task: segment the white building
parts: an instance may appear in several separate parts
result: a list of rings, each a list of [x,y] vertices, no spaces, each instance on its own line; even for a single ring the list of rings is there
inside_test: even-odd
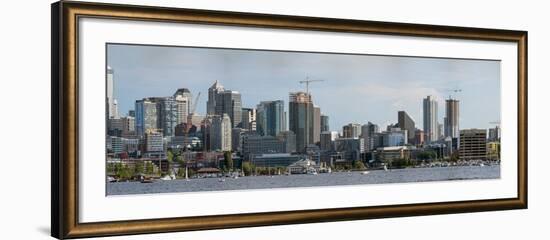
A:
[[[429,143],[433,141],[437,141],[439,137],[438,128],[439,130],[438,119],[438,104],[434,97],[430,95],[423,99],[423,123],[425,138],[425,142]]]
[[[232,133],[231,122],[230,118],[227,114],[223,114],[223,116],[215,115],[209,117],[210,127],[209,126],[210,136],[210,150],[227,151],[231,151],[232,145]]]

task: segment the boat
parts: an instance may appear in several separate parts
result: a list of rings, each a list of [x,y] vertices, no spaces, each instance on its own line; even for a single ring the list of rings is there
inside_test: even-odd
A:
[[[361,172],[362,175],[366,175],[370,173],[369,171],[365,171]]]
[[[386,165],[384,165],[383,169],[384,167],[384,171],[388,171],[388,169]]]
[[[167,181],[172,180],[171,176],[167,175],[163,176],[165,177],[160,178],[160,180]]]
[[[149,177],[142,177],[140,180],[141,183],[153,183],[154,181],[155,180]]]
[[[220,178],[219,177],[218,182],[225,182],[225,178]]]
[[[188,177],[188,167],[186,167],[185,170],[185,179],[186,181],[190,181]]]
[[[108,176],[107,179],[108,182],[112,183],[113,182],[117,182],[117,181],[114,177],[110,176]]]
[[[316,175],[318,174],[316,170],[314,169],[316,168],[308,168],[306,173],[310,175]]]
[[[331,173],[332,171],[330,166],[327,171],[327,173]]]

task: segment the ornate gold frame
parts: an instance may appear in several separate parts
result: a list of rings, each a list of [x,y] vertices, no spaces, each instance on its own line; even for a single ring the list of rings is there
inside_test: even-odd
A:
[[[517,31],[411,24],[320,18],[244,13],[151,7],[60,1],[52,5],[52,167],[52,236],[60,239],[99,236],[228,228],[364,219],[499,210],[527,208],[527,31]],[[147,219],[127,221],[84,223],[78,222],[78,136],[79,132],[78,119],[78,22],[80,17],[107,18],[147,21],[177,22],[245,26],[339,32],[371,33],[393,35],[500,41],[517,43],[518,67],[518,194],[517,198],[416,204],[293,211],[158,219]]]

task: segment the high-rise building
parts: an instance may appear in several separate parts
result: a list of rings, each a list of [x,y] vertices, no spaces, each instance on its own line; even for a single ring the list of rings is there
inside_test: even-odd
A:
[[[106,96],[107,104],[107,114],[109,118],[113,118],[114,116],[114,70],[109,66],[107,66],[107,74],[106,78],[107,83],[106,84],[106,88],[107,98]]]
[[[459,101],[455,99],[450,98],[446,100],[445,122],[444,123],[444,137],[458,138],[460,134],[459,129]]]
[[[459,156],[460,160],[486,160],[487,156],[487,131],[484,129],[468,129],[464,130],[460,130],[460,134],[459,139],[460,143],[459,152]]]
[[[402,130],[406,130],[407,131],[408,141],[409,144],[414,144],[415,142],[415,132],[416,128],[415,127],[415,123],[405,111],[399,111],[398,114],[398,125]]]
[[[131,116],[127,116],[122,118],[121,117],[122,123],[122,134],[125,135],[131,135],[135,134],[135,118]]]
[[[224,87],[216,80],[214,84],[208,89],[207,111],[207,115],[213,115],[217,114],[216,111],[216,98],[219,93],[224,91]]]
[[[241,126],[242,118],[242,109],[241,94],[236,91],[227,90],[217,81],[209,88],[208,92],[209,94],[207,104],[207,114],[212,115],[220,115],[227,114],[230,119],[232,128]]]
[[[321,125],[321,111],[320,107],[314,105],[313,112],[313,143],[315,144],[319,142],[320,141]]]
[[[338,137],[338,132],[336,131],[325,131],[321,133],[320,140],[320,149],[324,151],[333,151],[334,149],[334,142]]]
[[[488,135],[489,141],[500,141],[500,127],[498,125],[494,127],[496,128],[490,128],[489,131],[489,137]]]
[[[437,122],[438,114],[438,104],[436,100],[431,96],[427,96],[423,101],[423,129],[425,136],[425,140],[428,144],[433,141],[437,141],[439,137],[438,130],[438,120]]]
[[[116,119],[120,118],[118,104],[118,102],[116,98],[113,101],[112,110],[112,114],[111,118],[116,118]]]
[[[231,121],[231,127],[235,128],[236,127],[240,126],[242,121],[242,106],[241,95],[240,93],[236,91],[227,90],[222,93],[223,99],[223,110],[218,114],[228,114],[229,117]]]
[[[241,127],[250,131],[256,131],[257,129],[256,119],[257,113],[256,109],[252,108],[243,108],[242,111],[242,118]]]
[[[141,100],[137,100],[135,104],[135,114],[136,116],[135,120],[135,124],[136,132],[138,136],[144,136],[145,133],[151,130],[158,130],[158,120],[157,103],[150,99],[146,98]]]
[[[248,130],[241,128],[233,128],[231,133],[232,139],[231,144],[232,142],[232,151],[235,152],[242,152],[242,149],[243,137],[248,131]]]
[[[231,151],[232,147],[232,138],[231,133],[232,135],[232,130],[230,118],[226,113],[222,115],[213,115],[209,116],[208,121],[209,121],[208,125],[209,129],[209,149],[215,151]]]
[[[378,125],[368,122],[368,123],[361,126],[361,135],[360,137],[364,139],[364,147],[365,151],[370,151],[374,149],[379,145],[375,144],[376,137],[375,135],[379,133],[379,129]]]
[[[306,147],[310,144],[313,144],[314,123],[314,115],[313,104],[312,99],[310,94],[302,92],[289,93],[289,130],[296,134],[296,150],[299,152],[304,152]]]
[[[284,146],[284,152],[287,153],[292,153],[296,152],[296,135],[291,131],[281,131],[277,136],[277,138],[285,143]]]
[[[408,142],[408,132],[407,130],[403,130],[400,128],[393,128],[388,131],[383,132],[382,135],[383,146],[386,147],[399,146],[403,146],[407,144]]]
[[[321,133],[323,132],[330,131],[329,120],[329,116],[321,114],[323,115],[320,116],[321,126]]]
[[[364,143],[362,138],[337,138],[334,142],[335,151],[341,153],[344,159],[349,161],[354,160],[359,160],[361,159],[361,155],[364,151]]]
[[[175,136],[175,128],[178,123],[178,107],[174,97],[163,97],[161,98],[153,98],[157,103],[159,117],[158,118],[158,128],[162,130],[164,136]]]
[[[284,100],[277,100],[275,101],[263,101],[257,105],[256,118],[256,128],[258,133],[263,136],[269,135],[272,136],[276,136],[282,131],[284,131],[284,124],[285,120],[284,113]]]
[[[362,135],[361,133],[362,129],[361,124],[354,123],[350,123],[347,125],[343,126],[343,137],[346,138],[358,138]]]
[[[192,97],[193,97],[189,89],[185,88],[180,88],[175,92],[173,96],[175,101],[176,108],[177,124],[187,123],[187,118],[190,113],[192,104]]]

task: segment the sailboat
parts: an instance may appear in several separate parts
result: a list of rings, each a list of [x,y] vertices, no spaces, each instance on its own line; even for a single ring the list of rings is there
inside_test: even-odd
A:
[[[185,179],[186,181],[190,181],[188,177],[188,168],[186,165],[185,172]]]
[[[387,165],[384,165],[384,171],[388,171]]]

